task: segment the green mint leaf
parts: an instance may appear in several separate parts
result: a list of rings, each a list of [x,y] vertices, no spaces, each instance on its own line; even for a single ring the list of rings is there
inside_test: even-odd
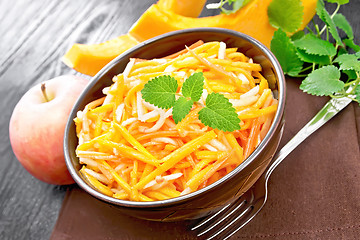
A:
[[[338,50],[338,56],[343,54],[347,54],[349,52],[345,49],[347,48],[341,47],[339,47]]]
[[[323,11],[326,11],[325,6],[325,4],[323,0],[318,0],[317,3],[316,9],[316,13],[319,17],[320,19],[324,21],[323,16]]]
[[[297,32],[291,36],[291,40],[294,41],[298,39],[300,39],[305,36],[305,32],[303,31],[299,31]]]
[[[330,59],[328,56],[324,56],[311,54],[306,53],[306,51],[301,49],[297,49],[297,54],[300,59],[305,62],[310,63],[314,63],[323,65],[327,65],[330,64]]]
[[[332,3],[337,3],[341,5],[349,3],[349,0],[326,0],[327,2]]]
[[[343,54],[339,56],[333,61],[340,64],[340,70],[351,70],[360,71],[360,61],[359,61],[357,56],[353,54]]]
[[[345,32],[349,39],[354,39],[353,30],[350,24],[345,17],[345,16],[340,13],[337,13],[333,18],[333,20],[335,24],[337,27]]]
[[[343,73],[347,75],[348,79],[347,79],[348,81],[357,79],[357,76],[356,71],[352,70],[342,70]]]
[[[355,89],[355,98],[359,104],[360,106],[360,85],[358,84]]]
[[[352,49],[356,52],[359,52],[360,50],[360,46],[355,44],[353,40],[351,39],[344,39],[343,41],[347,47],[351,48]]]
[[[181,91],[182,95],[186,98],[192,98],[190,99],[194,102],[199,101],[200,98],[203,92],[204,82],[204,77],[202,72],[195,72],[197,73],[193,73],[189,78],[187,78],[183,84]]]
[[[301,26],[303,14],[303,6],[301,0],[291,0],[293,1],[285,0],[273,0],[268,7],[268,12],[269,22],[272,26],[276,28],[280,28],[286,32],[295,32]]]
[[[162,76],[156,77],[151,80],[144,85],[144,87],[141,92],[142,93],[142,97],[145,101],[155,105],[156,106],[163,109],[167,109],[172,107],[174,105],[175,101],[175,94],[177,90],[178,86],[176,79],[168,75],[164,75]]]
[[[287,74],[291,76],[295,76],[296,75],[301,71],[303,63],[299,58],[297,54],[296,48],[291,39],[287,36],[285,32],[280,29],[278,29],[274,34],[272,39],[270,48],[278,60],[285,74]]]
[[[340,79],[340,70],[333,65],[329,65],[315,70],[308,75],[302,82],[300,86],[300,89],[307,93],[318,96],[327,96],[339,91],[344,88],[344,83],[338,79]]]
[[[227,98],[222,95],[218,93],[210,93],[206,99],[206,107],[205,107],[199,111],[199,119],[204,125],[224,131],[229,131],[229,132],[240,129],[240,120],[234,108]]]
[[[191,100],[187,100],[185,97],[181,97],[175,101],[172,114],[173,114],[173,118],[176,124],[182,120],[190,111],[193,105],[193,103]]]
[[[337,43],[338,45],[343,46],[343,44],[338,32],[335,24],[333,20],[330,15],[325,8],[325,4],[324,4],[323,0],[318,0],[316,10],[316,12],[320,19],[326,24],[329,29],[329,31]]]
[[[315,35],[311,34],[307,34],[302,38],[295,41],[294,40],[294,45],[298,48],[306,51],[306,53],[317,55],[328,56],[335,56],[337,51],[335,47],[329,42],[316,37]]]

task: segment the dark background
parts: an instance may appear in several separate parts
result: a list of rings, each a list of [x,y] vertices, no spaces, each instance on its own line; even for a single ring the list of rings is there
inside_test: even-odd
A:
[[[48,239],[56,222],[66,192],[75,186],[54,186],[39,181],[28,174],[16,159],[11,149],[8,132],[9,120],[13,109],[21,97],[29,88],[37,83],[65,74],[79,74],[65,66],[60,59],[73,43],[99,43],[127,32],[130,27],[149,6],[156,1],[150,0],[48,0],[0,0],[0,125],[0,231],[0,239]],[[343,6],[340,10],[352,24],[356,43],[359,43],[360,31],[360,1],[352,0],[350,4]],[[213,14],[214,11],[204,10],[203,16]]]

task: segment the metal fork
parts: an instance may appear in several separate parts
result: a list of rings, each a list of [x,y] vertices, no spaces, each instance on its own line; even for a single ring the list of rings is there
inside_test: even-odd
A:
[[[267,200],[268,190],[268,181],[271,174],[274,170],[284,159],[291,152],[309,136],[323,125],[344,108],[352,101],[346,97],[335,99],[334,98],[330,99],[319,112],[274,156],[272,163],[252,187],[233,203],[227,205],[214,214],[207,217],[190,229],[196,231],[198,237],[209,240],[212,239],[223,239],[225,240],[229,238],[253,219],[256,214],[261,210]],[[347,91],[349,93],[356,87],[350,86]]]

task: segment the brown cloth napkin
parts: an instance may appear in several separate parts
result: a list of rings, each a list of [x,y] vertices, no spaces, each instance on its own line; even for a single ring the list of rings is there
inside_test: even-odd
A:
[[[234,235],[231,239],[360,239],[360,156],[359,152],[360,136],[360,107],[355,102],[350,105],[296,148],[274,172],[270,179],[269,187],[270,191],[268,200],[262,211],[246,226]],[[67,192],[58,220],[51,236],[51,240],[80,239],[195,239],[197,238],[189,229],[192,221],[169,223],[152,222],[138,219],[122,214],[116,209],[92,197],[76,186]],[[321,108],[328,99],[308,95],[299,90],[297,80],[287,79],[286,126],[280,147],[290,140]]]

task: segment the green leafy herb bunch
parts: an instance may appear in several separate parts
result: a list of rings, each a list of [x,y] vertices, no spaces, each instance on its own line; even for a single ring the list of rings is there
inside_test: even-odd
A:
[[[163,109],[168,109],[172,108],[172,116],[175,123],[180,122],[190,111],[195,104],[203,108],[198,113],[200,121],[207,126],[224,131],[229,131],[229,132],[240,129],[240,120],[233,106],[225,96],[219,93],[212,93],[208,94],[205,101],[205,105],[199,102],[203,94],[204,88],[204,77],[202,72],[195,72],[183,82],[180,93],[177,88],[179,88],[177,80],[169,75],[163,75],[152,79],[144,85],[144,87],[141,92],[142,93],[142,97],[145,101]]]
[[[349,2],[349,0],[328,0],[328,2],[337,4],[336,9],[331,14],[327,11],[323,0],[318,0],[316,14],[319,19],[320,24],[315,23],[314,18],[311,24],[303,31],[298,32],[289,37],[289,31],[295,30],[300,26],[301,22],[289,27],[286,23],[278,21],[279,17],[273,18],[274,13],[272,11],[274,5],[285,0],[274,0],[270,5],[268,11],[270,22],[279,29],[274,34],[271,44],[271,50],[275,55],[279,61],[285,74],[294,77],[300,77],[304,78],[299,88],[307,93],[318,96],[328,96],[335,98],[348,97],[355,101],[360,103],[360,47],[354,43],[354,36],[352,28],[345,16],[338,12],[341,6]],[[301,13],[301,0],[286,0],[293,3],[287,10],[291,12]],[[340,38],[340,31],[343,31],[346,37]]]
[[[345,4],[349,3],[349,0],[325,0],[330,4],[336,4],[336,8],[331,14],[326,10],[324,0],[318,0],[316,10],[316,16],[318,21],[313,20],[304,31],[296,32],[302,24],[303,12],[302,0],[273,0],[268,7],[268,14],[269,22],[276,30],[271,42],[271,50],[277,58],[285,74],[294,77],[303,78],[300,89],[307,93],[318,96],[329,96],[333,98],[347,97],[360,104],[360,46],[355,44],[353,30],[346,17],[339,12],[340,7]],[[249,2],[245,0],[222,0],[218,3],[207,5],[208,8],[217,8],[227,14],[235,12]],[[346,37],[341,37],[341,32]],[[224,6],[230,6],[230,9]]]

